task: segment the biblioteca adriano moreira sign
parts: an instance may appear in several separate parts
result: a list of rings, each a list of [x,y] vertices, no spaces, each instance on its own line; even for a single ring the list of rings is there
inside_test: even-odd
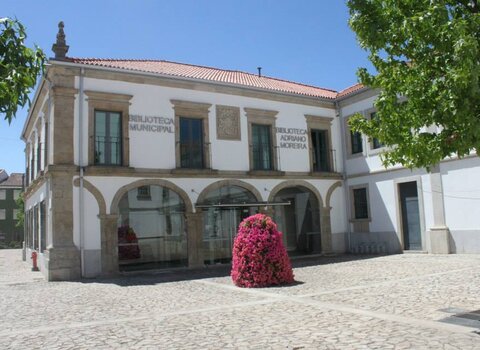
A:
[[[277,136],[280,136],[279,144],[280,148],[291,149],[307,149],[307,129],[293,128],[277,127],[276,132]]]

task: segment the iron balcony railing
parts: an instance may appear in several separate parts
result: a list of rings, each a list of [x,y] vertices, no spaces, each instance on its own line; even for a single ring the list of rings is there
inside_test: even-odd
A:
[[[183,142],[177,141],[176,146],[179,151],[180,157],[180,167],[188,169],[210,169],[211,160],[210,143],[190,142]]]
[[[313,172],[336,172],[336,150],[332,149],[328,149],[316,151],[311,148],[313,164],[312,164]]]
[[[275,164],[275,157],[279,157],[278,146],[274,147],[268,141],[263,143],[256,143],[249,146],[251,150],[252,158],[252,170],[277,170]],[[280,160],[276,159],[278,164],[280,164]]]
[[[95,136],[95,164],[100,165],[122,165],[122,141],[121,137],[99,136]]]

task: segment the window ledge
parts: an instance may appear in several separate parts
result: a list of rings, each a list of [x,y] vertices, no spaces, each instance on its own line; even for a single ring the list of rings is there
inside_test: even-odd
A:
[[[249,172],[248,170],[248,175],[261,176],[284,176],[286,172],[282,171],[272,170],[250,170]]]
[[[171,172],[173,174],[181,174],[190,175],[197,174],[202,175],[217,174],[219,170],[213,169],[203,169],[183,168],[175,168],[177,169],[172,169]]]
[[[371,218],[366,218],[362,219],[351,219],[348,221],[352,223],[359,222],[370,222],[372,221]]]

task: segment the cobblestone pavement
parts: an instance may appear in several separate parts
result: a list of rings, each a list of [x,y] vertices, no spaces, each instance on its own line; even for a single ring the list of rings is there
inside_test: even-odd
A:
[[[297,284],[287,287],[256,289],[243,289],[233,286],[228,276],[195,278],[190,274],[156,274],[74,282],[44,282],[39,272],[31,272],[26,264],[22,262],[20,250],[0,250],[0,349],[271,349],[480,349],[480,321],[460,319],[452,315],[480,309],[480,255],[442,255],[409,254],[369,258],[361,257],[321,258],[310,262],[310,266],[294,268]],[[295,265],[308,265],[304,262]]]

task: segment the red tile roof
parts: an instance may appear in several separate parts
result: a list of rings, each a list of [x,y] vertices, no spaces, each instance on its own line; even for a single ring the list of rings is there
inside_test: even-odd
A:
[[[334,99],[338,96],[336,91],[274,78],[248,73],[238,71],[226,70],[216,68],[179,63],[161,60],[148,60],[114,59],[82,58],[68,58],[67,60],[74,63],[97,66],[161,74],[187,78],[234,84],[286,93],[330,99]]]
[[[338,93],[337,98],[340,98],[350,94],[358,91],[366,87],[363,84],[359,83],[356,84],[347,88],[343,90]]]

